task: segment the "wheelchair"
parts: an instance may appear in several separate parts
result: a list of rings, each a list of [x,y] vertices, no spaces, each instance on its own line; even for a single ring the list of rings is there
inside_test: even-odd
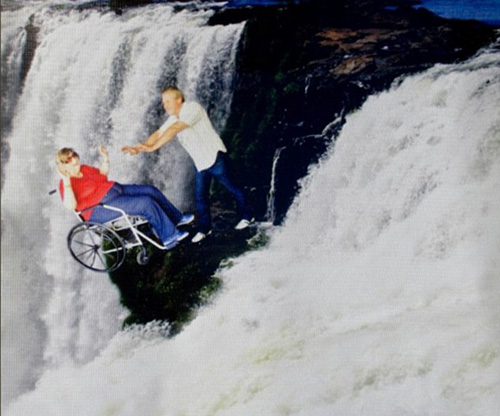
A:
[[[146,241],[161,250],[171,249],[163,245],[154,233],[154,231],[147,220],[140,216],[130,216],[121,209],[104,204],[98,204],[104,208],[120,213],[119,217],[105,223],[98,223],[84,220],[81,214],[94,207],[75,213],[81,222],[72,227],[67,237],[67,246],[73,258],[84,267],[97,272],[111,272],[117,270],[124,263],[128,250],[136,247],[140,247],[135,261],[140,265],[146,265],[149,261],[149,256],[143,241]]]

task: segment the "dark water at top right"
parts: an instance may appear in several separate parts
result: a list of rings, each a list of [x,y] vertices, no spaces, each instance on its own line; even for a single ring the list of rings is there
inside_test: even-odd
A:
[[[470,19],[479,20],[494,26],[500,26],[500,0],[421,0],[422,4],[415,7],[423,7],[445,18]]]

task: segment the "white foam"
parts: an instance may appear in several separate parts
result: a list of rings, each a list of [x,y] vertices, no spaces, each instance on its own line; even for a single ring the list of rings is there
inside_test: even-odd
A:
[[[235,50],[243,25],[205,26],[211,11],[175,13],[170,5],[153,5],[124,12],[121,16],[98,9],[77,10],[69,3],[56,7],[45,5],[31,5],[8,13],[8,24],[2,24],[2,60],[19,64],[10,66],[14,75],[21,73],[21,63],[4,52],[4,33],[19,32],[17,36],[7,36],[5,46],[19,47],[28,15],[38,29],[35,55],[16,108],[11,132],[5,139],[11,150],[6,164],[2,194],[2,383],[3,405],[19,394],[32,388],[41,373],[60,366],[87,363],[97,356],[119,330],[127,312],[119,305],[119,293],[106,276],[83,270],[70,256],[66,246],[66,235],[76,219],[73,214],[66,211],[57,196],[48,196],[48,191],[56,187],[59,179],[54,166],[54,153],[63,146],[73,147],[79,152],[83,163],[97,164],[99,144],[104,143],[110,152],[111,163],[110,178],[123,183],[155,183],[183,210],[192,205],[192,164],[179,146],[172,145],[153,156],[126,157],[120,150],[123,145],[144,141],[165,117],[161,108],[160,93],[164,82],[177,82],[180,60],[190,64],[191,56],[185,56],[188,49],[206,34],[213,40],[207,49],[198,46],[196,60],[211,56],[211,64],[201,68],[203,75],[222,81],[221,90],[230,105]],[[202,97],[191,94],[188,99],[198,99],[206,105],[217,99],[217,95],[208,93]],[[223,126],[228,108],[215,115],[216,120]],[[191,81],[187,80],[181,87],[191,90]]]

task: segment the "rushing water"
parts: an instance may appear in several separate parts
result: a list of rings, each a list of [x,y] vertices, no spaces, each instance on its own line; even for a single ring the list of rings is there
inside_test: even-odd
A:
[[[232,61],[242,26],[206,27],[209,12],[175,12],[168,6],[154,6],[128,11],[120,16],[96,10],[76,11],[69,7],[52,8],[37,4],[16,11],[2,12],[2,78],[9,68],[5,107],[13,120],[3,140],[10,146],[3,168],[2,212],[2,412],[9,416],[118,416],[239,415],[495,416],[500,408],[500,122],[500,52],[488,49],[466,63],[439,66],[400,81],[388,91],[369,98],[361,109],[348,117],[335,145],[302,182],[302,187],[283,225],[270,232],[269,246],[234,260],[230,268],[218,270],[225,283],[222,292],[175,338],[165,339],[155,325],[120,332],[120,325],[126,313],[119,305],[118,294],[107,278],[83,270],[69,257],[64,239],[74,220],[57,199],[46,194],[57,182],[53,161],[54,150],[66,144],[76,147],[88,163],[97,161],[96,146],[102,142],[110,148],[113,180],[155,182],[179,205],[188,207],[190,161],[177,145],[154,155],[131,159],[119,154],[120,145],[144,139],[162,118],[158,91],[164,83],[175,82],[210,108],[219,127],[223,125],[231,95]],[[21,51],[28,38],[24,28],[31,18],[39,29],[34,59],[21,90]]]
[[[39,337],[51,366],[25,366],[27,374],[39,380],[32,390],[11,400],[5,414],[9,416],[79,416],[276,415],[495,416],[500,408],[500,150],[500,52],[487,50],[465,63],[437,66],[401,81],[386,92],[370,97],[360,110],[348,116],[334,147],[308,175],[283,225],[271,232],[269,246],[234,260],[231,267],[219,271],[225,289],[186,329],[171,340],[156,335],[154,326],[118,332],[119,313],[113,289],[103,277],[85,276],[71,264],[62,242],[68,221],[56,203],[48,200],[44,193],[53,177],[51,162],[52,149],[71,138],[98,135],[84,120],[91,120],[106,105],[115,52],[101,51],[110,61],[97,68],[92,53],[80,58],[86,36],[78,49],[67,46],[50,58],[50,30],[63,30],[66,18],[83,25],[119,18],[91,13],[87,16],[43,16],[48,27],[21,100],[6,176],[4,203],[4,241],[14,241],[14,249],[8,249],[7,299],[17,299],[2,306],[14,351],[7,350],[18,366],[23,360],[23,345],[29,345],[38,323],[46,328]],[[138,59],[144,50],[124,41],[112,44],[127,51],[123,67],[130,65],[118,103],[109,113],[114,126],[105,136],[111,149],[142,134],[146,109],[138,104],[153,94],[154,87],[124,87],[140,81],[147,84],[152,62]],[[78,72],[81,80],[93,79],[101,93],[87,91],[65,70],[76,60],[84,63]],[[139,41],[142,30],[131,14],[126,25],[102,25],[102,30],[121,30]],[[126,160],[116,173],[131,179],[154,168],[140,166],[131,174],[132,161]],[[57,38],[63,43],[74,34],[68,29]],[[149,16],[135,16],[140,20],[159,18],[160,8]],[[90,146],[79,143],[88,159],[93,155]],[[112,33],[101,33],[100,38],[112,38]],[[26,347],[31,356],[38,350]],[[115,151],[111,160],[121,158]]]
[[[223,126],[231,101],[234,59],[243,24],[211,27],[206,25],[211,11],[176,11],[168,5],[156,5],[128,11],[119,16],[104,10],[76,10],[70,3],[60,3],[57,7],[37,2],[20,9],[2,12],[2,88],[2,114],[10,123],[2,132],[2,174],[2,404],[33,387],[40,375],[68,363],[81,364],[89,362],[100,353],[119,330],[126,312],[120,307],[117,290],[106,277],[83,270],[72,260],[66,247],[66,234],[76,218],[63,208],[58,198],[47,194],[58,182],[54,161],[55,151],[64,146],[74,147],[86,163],[97,163],[99,143],[106,145],[111,155],[111,178],[124,183],[155,183],[180,207],[186,209],[191,206],[192,164],[177,142],[157,154],[130,158],[120,154],[121,146],[144,140],[164,119],[159,91],[167,84],[178,84],[189,98],[197,99],[207,107],[218,130]],[[23,65],[26,47],[34,54],[30,69],[22,84]],[[28,45],[31,32],[26,30],[29,24],[36,28],[36,45]]]

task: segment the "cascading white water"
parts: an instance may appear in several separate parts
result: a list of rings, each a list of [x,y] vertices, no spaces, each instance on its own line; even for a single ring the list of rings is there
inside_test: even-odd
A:
[[[23,28],[28,22],[29,13],[22,14],[7,12],[2,17],[1,57],[2,105],[2,129],[4,129],[6,124],[8,124],[13,115],[14,108],[21,88],[21,76],[22,58],[26,40],[26,32]],[[2,130],[2,136],[4,135]]]
[[[126,313],[119,304],[118,293],[107,277],[84,270],[73,261],[66,247],[66,236],[76,217],[65,209],[57,196],[48,196],[48,191],[56,187],[58,180],[54,162],[55,151],[64,146],[74,147],[79,153],[84,163],[97,164],[99,143],[108,147],[111,160],[110,178],[123,183],[155,183],[180,209],[191,207],[192,165],[186,154],[176,142],[156,154],[127,157],[120,152],[121,146],[145,140],[161,123],[165,116],[161,106],[160,91],[167,84],[175,84],[185,91],[187,99],[196,99],[209,108],[223,100],[211,116],[219,130],[223,125],[231,102],[234,59],[243,24],[209,27],[206,23],[212,11],[176,11],[169,5],[155,5],[127,11],[120,15],[96,9],[76,10],[70,3],[62,3],[58,7],[36,4],[2,14],[2,69],[7,68],[7,84],[13,87],[2,97],[12,119],[12,130],[3,138],[10,148],[3,171],[2,209],[2,404],[32,387],[40,374],[65,363],[83,364],[94,358],[120,329]],[[21,94],[11,80],[20,80],[22,49],[26,36],[24,27],[30,16],[38,30],[36,51]]]
[[[286,147],[281,147],[276,150],[273,159],[271,174],[270,189],[268,194],[267,201],[266,219],[270,224],[274,224],[276,217],[275,204],[276,182],[276,169],[281,153]]]
[[[167,340],[146,331],[119,332],[97,358],[85,366],[64,365],[43,374],[35,390],[14,401],[6,415],[74,416],[198,415],[237,416],[274,415],[322,416],[341,415],[427,416],[493,416],[498,414],[500,400],[500,256],[500,119],[500,51],[487,51],[465,63],[437,67],[406,79],[386,92],[369,98],[361,109],[349,117],[333,148],[302,183],[302,188],[283,226],[272,232],[269,246],[234,260],[231,268],[218,271],[224,282],[224,290],[181,334]]]
[[[21,91],[21,84],[22,80],[24,51],[26,50],[27,34],[26,27],[29,23],[29,18],[32,13],[30,9],[22,9],[22,11],[14,12],[7,11],[2,14],[1,58],[1,131],[2,139],[1,143],[2,147],[2,179],[3,177],[3,167],[8,157],[9,152],[8,150],[9,146],[5,139],[11,128],[11,124],[18,98]]]

